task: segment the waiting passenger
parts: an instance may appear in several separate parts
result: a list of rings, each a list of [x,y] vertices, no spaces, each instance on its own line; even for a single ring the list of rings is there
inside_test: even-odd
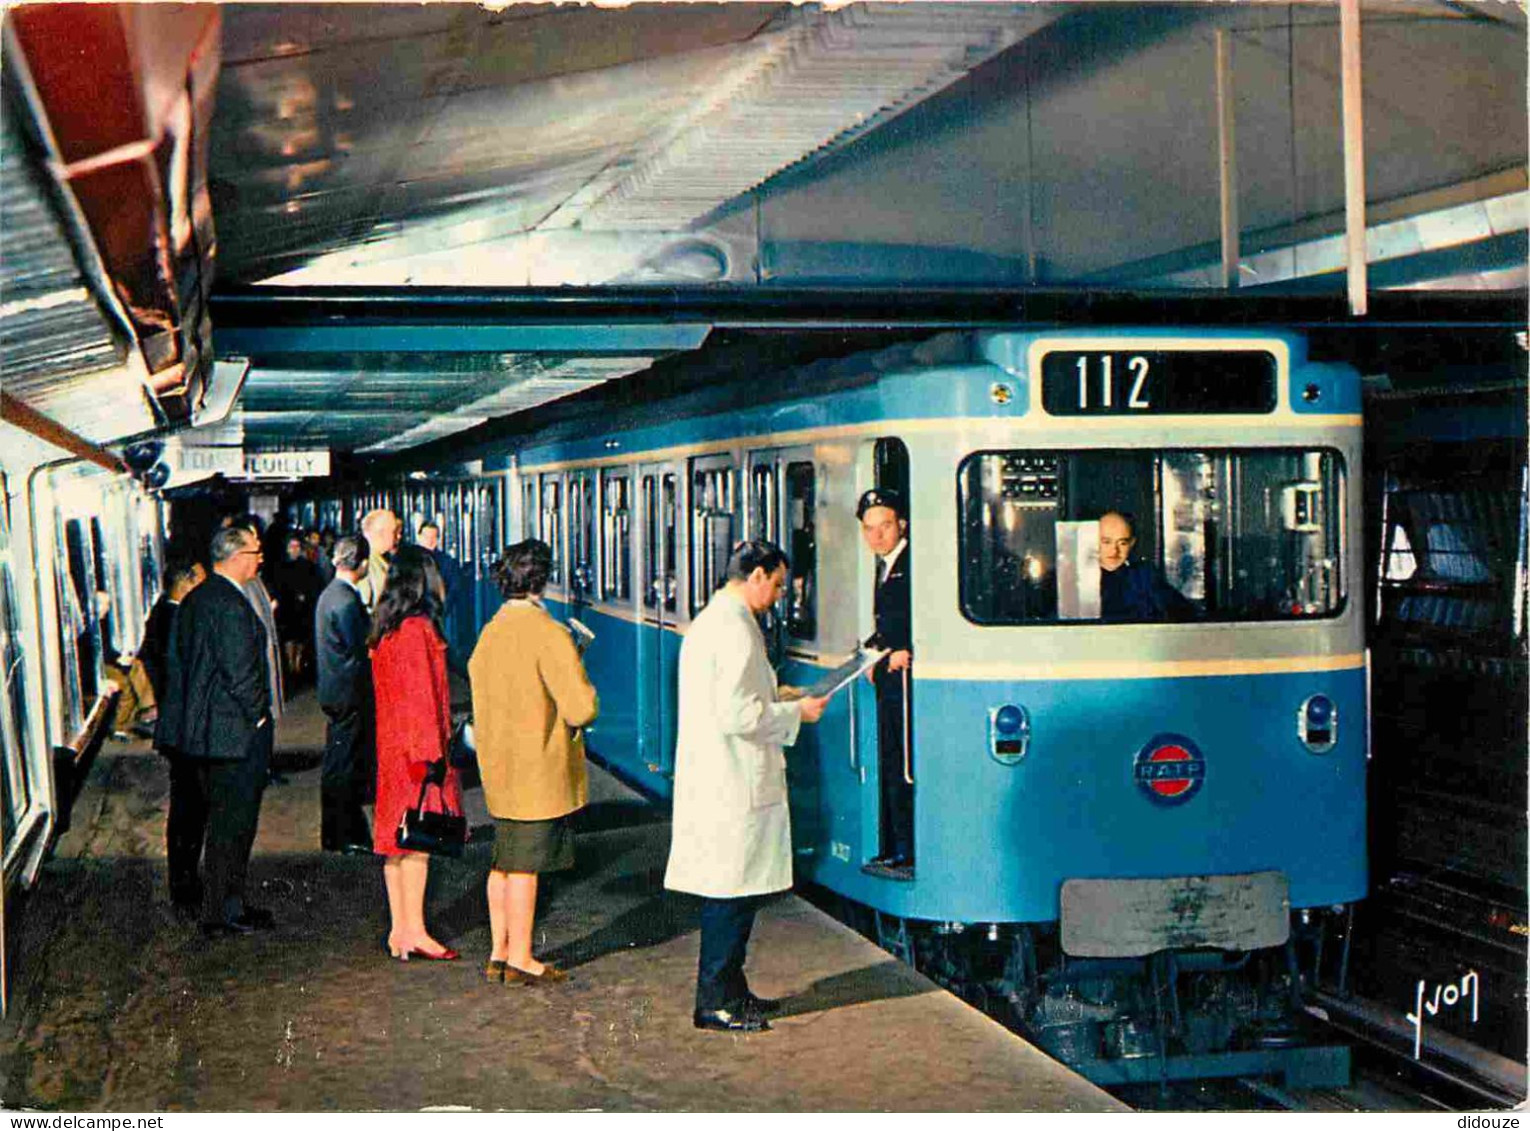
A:
[[[189,593],[176,615],[169,654],[165,694],[156,731],[156,744],[192,761],[199,804],[192,815],[205,814],[205,826],[182,828],[184,855],[171,864],[176,900],[185,911],[196,892],[196,865],[205,841],[204,880],[201,884],[203,932],[209,936],[242,935],[273,925],[271,912],[244,903],[245,883],[273,746],[274,725],[271,707],[266,631],[246,592],[263,556],[258,537],[246,527],[230,526],[216,533],[209,548],[215,576]]]
[[[321,848],[347,854],[370,854],[372,837],[362,805],[375,775],[372,732],[374,717],[371,674],[367,646],[370,622],[356,586],[365,573],[370,550],[362,536],[349,535],[336,542],[333,555],[334,578],[319,597],[316,613],[315,639],[318,699],[327,721],[321,776]]]
[[[168,874],[171,902],[178,917],[192,919],[200,910],[203,892],[198,870],[207,824],[207,804],[198,781],[196,764],[165,743],[156,742],[160,753],[168,759],[170,784],[166,831]],[[170,556],[165,571],[166,589],[154,606],[146,624],[144,644],[140,654],[159,699],[165,697],[169,675],[169,655],[175,621],[181,602],[207,578],[202,563],[180,556]]]
[[[375,612],[388,578],[389,564],[398,545],[401,528],[400,520],[390,509],[378,508],[367,513],[362,519],[361,530],[371,549],[367,573],[358,587],[369,612]]]
[[[307,558],[301,535],[293,533],[285,541],[285,558],[273,573],[276,592],[276,618],[287,676],[295,679],[305,673],[309,646],[313,638],[316,602],[324,585],[318,567]]]
[[[497,829],[486,889],[493,947],[484,974],[488,981],[510,984],[564,981],[566,973],[532,956],[532,934],[539,873],[570,869],[574,863],[573,813],[586,805],[588,795],[584,742],[579,730],[596,718],[598,699],[569,633],[542,608],[541,597],[551,571],[552,553],[547,543],[530,539],[509,547],[492,571],[506,601],[481,634],[468,666],[474,709],[474,732],[485,801]]]
[[[1100,607],[1102,620],[1135,621],[1176,621],[1193,619],[1194,607],[1180,592],[1166,582],[1153,567],[1132,560],[1130,554],[1136,543],[1131,517],[1110,510],[1099,518]]]
[[[424,909],[430,855],[398,847],[395,837],[406,810],[416,804],[426,779],[440,786],[444,804],[456,813],[462,813],[460,781],[446,759],[451,726],[444,640],[441,634],[442,583],[431,557],[414,547],[405,547],[396,554],[376,609],[370,638],[375,701],[377,774],[373,832],[374,851],[384,857],[384,877],[390,912],[389,953],[398,959],[454,960],[459,953],[435,940],[424,925]]]
[[[766,896],[792,887],[792,851],[784,748],[795,743],[801,724],[819,721],[828,699],[804,698],[783,702],[756,617],[777,603],[787,582],[786,554],[770,542],[749,540],[736,547],[727,563],[725,587],[715,592],[683,638],[679,660],[679,702],[671,848],[664,883],[667,888],[702,896],[700,949],[693,1024],[703,1030],[756,1033],[771,1028],[765,1018],[779,1003],[753,995],[744,974],[746,949],[756,914]]]

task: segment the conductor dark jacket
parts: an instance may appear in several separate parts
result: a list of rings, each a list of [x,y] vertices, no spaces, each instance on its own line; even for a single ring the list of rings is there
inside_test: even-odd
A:
[[[366,642],[370,627],[369,617],[357,588],[337,576],[322,592],[317,605],[315,629],[319,704],[328,716],[338,717],[364,708],[371,700],[371,676]]]
[[[165,697],[160,703],[155,745],[173,748],[189,758],[225,761],[243,760],[249,753],[250,739],[270,712],[270,689],[265,628],[241,587],[215,572],[182,601],[174,621],[168,659]]]
[[[911,598],[908,568],[911,545],[906,544],[876,588],[874,594],[874,614],[876,631],[867,644],[890,651],[912,650]],[[885,658],[876,669],[879,676],[885,674]]]

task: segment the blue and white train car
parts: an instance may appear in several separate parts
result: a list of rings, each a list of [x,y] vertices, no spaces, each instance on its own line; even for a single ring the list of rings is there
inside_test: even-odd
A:
[[[718,585],[731,546],[742,537],[770,537],[793,558],[792,584],[773,625],[783,682],[805,686],[845,660],[872,632],[873,558],[861,543],[854,503],[868,487],[897,485],[909,498],[914,650],[908,776],[914,780],[916,867],[904,876],[867,866],[879,846],[878,708],[869,683],[853,682],[789,755],[798,875],[844,896],[949,958],[963,934],[994,968],[987,980],[1074,1062],[1101,1058],[1097,1079],[1130,1079],[1137,1052],[1156,1055],[1149,1077],[1258,1069],[1229,1049],[1290,1044],[1290,1031],[1258,1031],[1272,1017],[1268,995],[1219,1005],[1212,1021],[1192,1023],[1156,995],[1122,988],[1122,970],[1161,988],[1271,955],[1276,998],[1295,993],[1314,926],[1366,894],[1366,673],[1361,592],[1360,383],[1353,368],[1309,360],[1302,336],[1277,330],[1087,330],[964,332],[687,395],[551,430],[484,462],[483,506],[504,530],[549,541],[557,562],[546,600],[596,633],[586,659],[603,707],[588,743],[597,756],[652,794],[668,794],[674,758],[677,654],[687,625]],[[1189,612],[1171,624],[1100,617],[1097,520],[1105,510],[1132,516],[1137,564],[1177,590]]]

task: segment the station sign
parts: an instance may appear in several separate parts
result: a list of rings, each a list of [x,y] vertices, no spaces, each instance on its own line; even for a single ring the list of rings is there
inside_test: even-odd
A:
[[[301,451],[245,451],[241,473],[243,478],[292,478],[325,477],[330,476],[330,453],[328,449]]]
[[[198,479],[217,474],[233,477],[243,474],[245,456],[244,449],[239,446],[197,446],[181,444],[175,452],[174,471],[190,479]]]

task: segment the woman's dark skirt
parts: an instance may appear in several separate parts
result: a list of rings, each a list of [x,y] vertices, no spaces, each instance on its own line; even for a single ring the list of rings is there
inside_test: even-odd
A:
[[[570,814],[551,819],[527,821],[495,818],[495,842],[490,866],[492,870],[509,873],[539,873],[566,870],[574,866],[574,833]]]

